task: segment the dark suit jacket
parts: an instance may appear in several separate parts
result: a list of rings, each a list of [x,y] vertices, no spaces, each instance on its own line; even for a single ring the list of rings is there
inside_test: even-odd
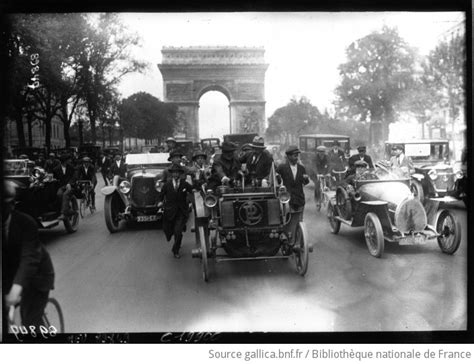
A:
[[[87,174],[83,166],[82,165],[78,167],[77,172],[77,179],[80,180],[88,180],[92,182],[94,186],[97,184],[96,172],[94,167],[92,166],[88,167]]]
[[[54,171],[53,169],[53,174],[54,178],[58,180],[61,187],[67,185],[68,183],[70,184],[74,183],[77,179],[77,176],[75,168],[72,165],[68,164],[66,166],[66,172],[64,175],[61,165],[55,167]]]
[[[118,175],[123,178],[126,178],[126,171],[127,171],[125,163],[122,161],[120,161],[120,166],[117,166],[117,164],[115,160],[111,162],[110,167],[110,172],[112,175],[113,176]]]
[[[167,220],[174,220],[178,214],[182,214],[187,215],[188,213],[189,203],[187,197],[188,193],[192,192],[192,187],[189,183],[182,179],[181,179],[177,190],[175,190],[173,185],[173,181],[171,179],[165,183],[160,193],[159,200],[164,202],[164,213],[163,218]]]
[[[2,243],[3,273],[3,285],[5,292],[9,291],[13,283],[21,285],[24,289],[28,287],[32,287],[42,291],[47,291],[54,288],[54,269],[49,254],[42,245],[39,239],[37,224],[32,217],[23,213],[13,210],[9,227],[8,239]]]
[[[305,167],[298,163],[297,166],[297,173],[295,179],[291,170],[290,164],[288,161],[285,163],[283,163],[278,166],[276,172],[281,176],[283,184],[287,189],[291,196],[290,205],[295,208],[302,208],[305,204],[305,198],[303,188],[303,186],[309,183],[309,179],[303,177],[306,172]]]
[[[358,153],[355,155],[351,156],[348,161],[349,167],[349,169],[353,169],[355,168],[354,163],[359,160],[361,159]],[[363,159],[369,166],[369,168],[374,168],[374,166],[371,158],[369,155],[365,155]]]
[[[111,160],[109,157],[105,157],[105,161],[104,159],[103,161],[104,157],[99,157],[97,160],[97,165],[101,168],[101,172],[105,174],[107,174],[108,170],[109,169],[111,164]]]
[[[221,155],[214,160],[211,169],[211,175],[208,182],[208,186],[210,189],[214,189],[221,184],[221,179],[225,176],[229,177],[231,180],[239,178],[239,173],[238,173],[241,169],[241,164],[239,160],[235,157],[230,160],[223,159]]]
[[[246,167],[248,171],[250,179],[254,175],[258,179],[268,178],[271,168],[273,162],[273,158],[269,151],[265,150],[261,154],[251,153],[245,156],[245,160],[241,160],[241,162],[246,163]]]

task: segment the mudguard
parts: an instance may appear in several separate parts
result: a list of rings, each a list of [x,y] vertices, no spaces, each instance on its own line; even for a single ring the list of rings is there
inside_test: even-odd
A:
[[[424,179],[426,177],[423,174],[419,173],[415,173],[411,175],[412,178],[417,180],[420,181]]]
[[[106,186],[102,188],[101,191],[104,195],[110,195],[116,191],[118,191],[118,190],[117,186]]]

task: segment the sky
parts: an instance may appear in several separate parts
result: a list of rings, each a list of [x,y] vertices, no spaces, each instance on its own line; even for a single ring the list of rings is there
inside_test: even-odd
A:
[[[124,98],[141,91],[147,92],[163,101],[163,89],[162,78],[157,66],[161,61],[161,50],[163,46],[185,47],[190,46],[263,46],[265,50],[265,62],[269,64],[265,77],[266,119],[278,108],[284,106],[294,97],[306,96],[322,113],[326,108],[331,110],[335,89],[340,81],[338,66],[346,61],[345,49],[354,41],[380,29],[385,25],[398,28],[399,34],[409,44],[418,49],[420,54],[427,54],[436,47],[442,36],[465,18],[463,12],[341,12],[265,13],[235,12],[231,13],[122,13],[121,17],[128,30],[137,33],[142,40],[142,47],[135,50],[135,56],[148,62],[150,66],[146,74],[135,74],[125,77],[119,89]],[[217,92],[208,92],[200,100],[200,120],[206,120],[200,126],[200,137],[220,136],[228,132],[228,102],[225,96]]]

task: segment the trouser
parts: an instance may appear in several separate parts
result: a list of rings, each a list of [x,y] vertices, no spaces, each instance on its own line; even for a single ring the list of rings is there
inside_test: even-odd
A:
[[[104,180],[105,187],[106,186],[108,186],[107,172],[106,171],[102,171],[101,173]]]
[[[58,200],[61,201],[61,214],[67,214],[69,210],[69,203],[71,191],[67,191],[66,186],[65,186],[58,188],[57,194]]]
[[[175,254],[179,253],[181,245],[183,233],[188,216],[187,214],[178,213],[173,220],[167,220],[165,215],[163,222],[163,230],[165,233],[168,242],[174,235],[174,243],[172,247],[172,252]]]
[[[303,216],[304,206],[301,207],[296,207],[298,208],[291,207],[290,212],[291,218],[289,223],[287,224],[286,229],[287,233],[291,234],[290,244],[294,244],[294,240],[296,232],[296,229],[299,223],[303,221]]]
[[[40,290],[33,288],[28,288],[23,291],[22,298],[20,306],[20,310],[22,325],[28,328],[32,326],[36,327],[35,332],[38,332],[40,326],[44,325],[43,318],[44,311],[48,300],[49,294],[49,290],[45,291]]]

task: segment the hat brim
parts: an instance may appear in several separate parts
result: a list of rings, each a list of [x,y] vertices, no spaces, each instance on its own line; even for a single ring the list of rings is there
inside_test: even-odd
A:
[[[288,151],[285,153],[288,155],[297,154],[301,154],[301,152],[298,148],[298,150]]]
[[[266,149],[266,147],[267,146],[263,145],[250,144],[250,147],[258,149]]]

